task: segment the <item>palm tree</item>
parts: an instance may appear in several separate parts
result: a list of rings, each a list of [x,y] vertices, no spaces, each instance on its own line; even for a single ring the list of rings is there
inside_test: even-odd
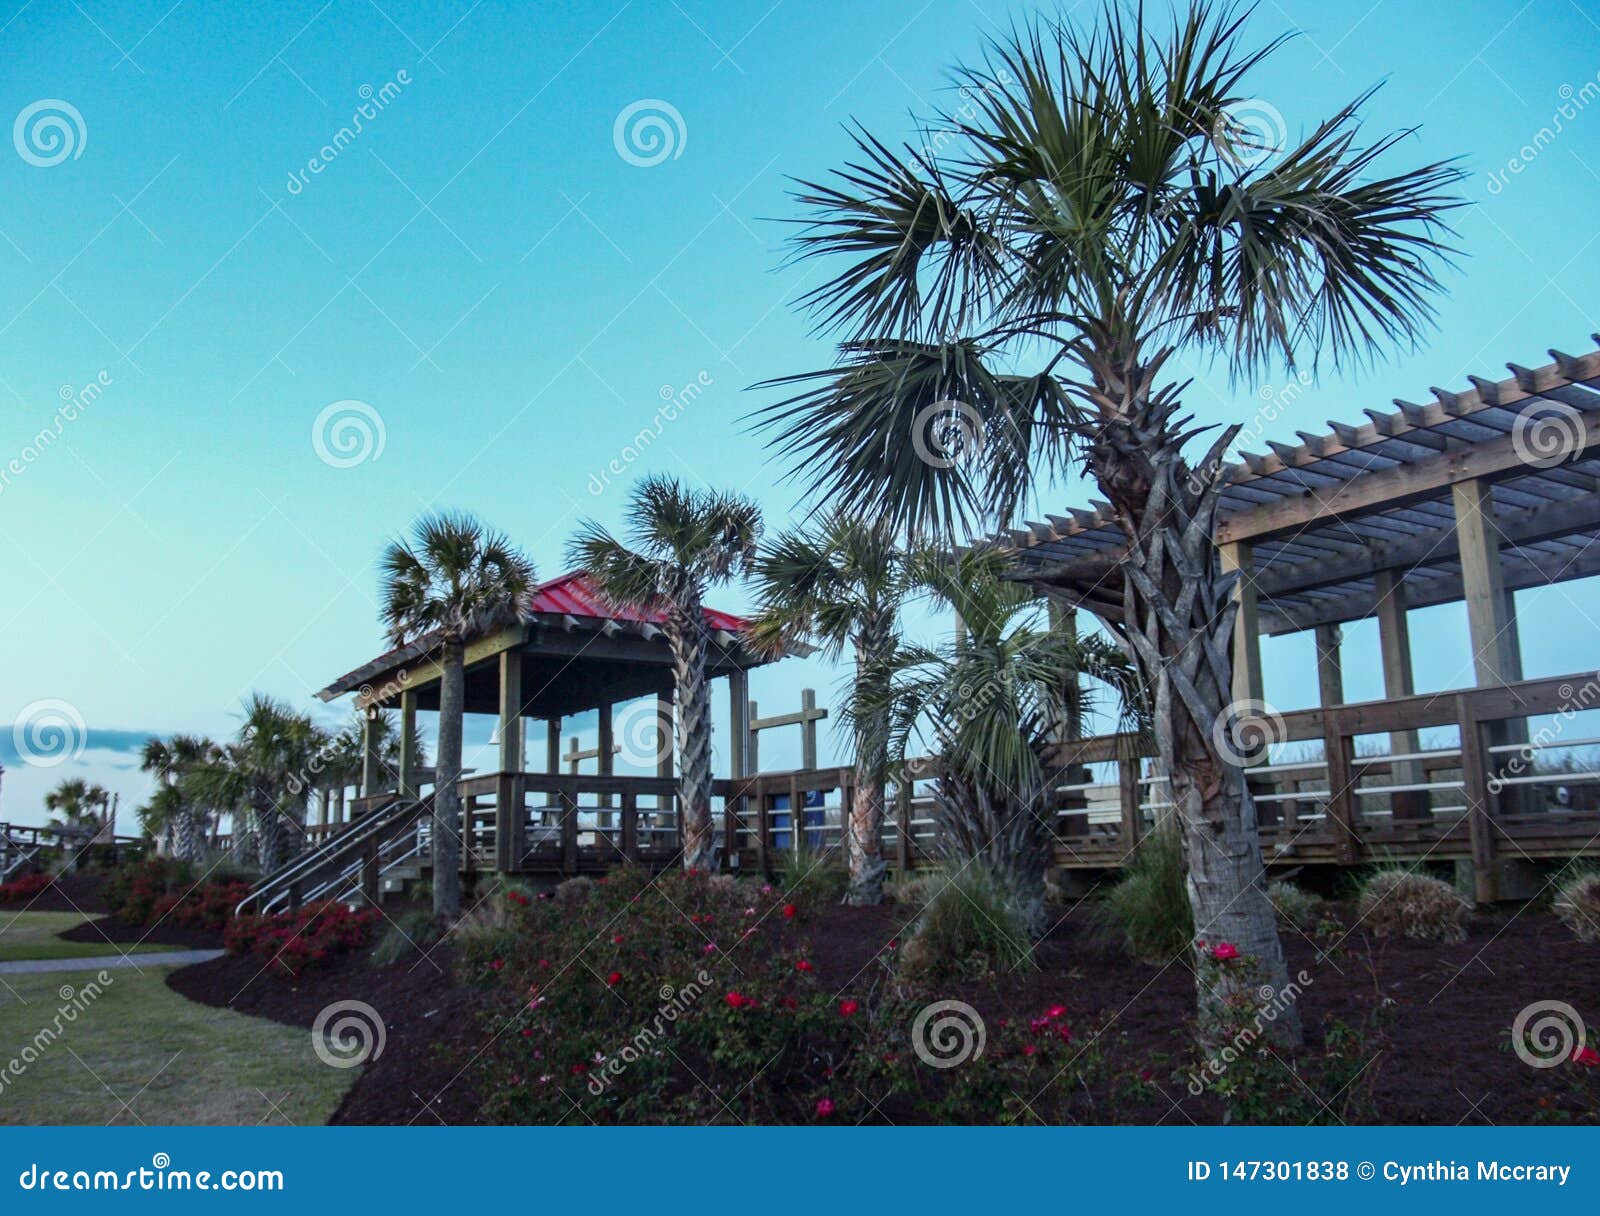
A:
[[[938,849],[958,865],[975,861],[989,869],[1013,895],[1029,933],[1036,937],[1046,931],[1045,874],[1051,858],[1057,789],[1070,771],[1057,750],[1067,720],[1084,709],[1085,697],[1077,680],[1063,680],[1065,671],[1102,681],[1118,697],[1121,717],[1135,726],[1141,721],[1136,671],[1118,646],[1102,638],[1051,629],[1041,604],[1027,588],[1002,580],[1000,559],[993,551],[976,550],[951,561],[931,559],[919,564],[920,583],[935,600],[960,612],[961,626],[953,640],[940,646],[900,645],[886,658],[859,707],[887,716],[889,748],[897,764],[904,764],[913,739],[933,744]]]
[[[48,827],[57,834],[82,839],[85,844],[104,828],[110,796],[103,786],[86,784],[83,780],[73,778],[63,780],[45,796],[44,802],[47,809],[58,813],[48,821]]]
[[[837,661],[847,645],[854,649],[854,701],[883,701],[869,685],[880,677],[898,642],[899,609],[916,588],[916,556],[899,545],[887,523],[862,521],[834,511],[816,529],[787,532],[768,546],[754,565],[761,608],[751,630],[753,645],[767,653],[783,653],[799,640],[818,641],[829,661]],[[844,901],[862,906],[882,903],[885,868],[882,845],[887,758],[885,713],[859,710],[853,715],[855,760],[854,792],[844,839],[851,877]]]
[[[253,860],[269,873],[296,853],[301,843],[306,800],[328,752],[330,740],[306,714],[296,713],[279,699],[254,691],[244,702],[244,718],[235,740],[187,765],[181,780],[184,796],[194,804],[233,815],[235,851],[241,860]]]
[[[439,644],[441,668],[436,774],[433,812],[432,879],[435,916],[441,920],[456,918],[461,910],[461,853],[459,780],[464,706],[464,654],[467,641],[520,620],[534,576],[532,564],[503,537],[466,514],[440,513],[425,515],[414,524],[411,543],[396,541],[383,554],[383,617],[393,644],[400,645],[428,636]]]
[[[851,509],[879,511],[914,529],[943,533],[1012,522],[1036,481],[1081,459],[1112,506],[1126,539],[1122,615],[1106,622],[1128,651],[1150,694],[1157,742],[1182,825],[1198,936],[1233,941],[1274,988],[1287,981],[1243,772],[1212,739],[1230,704],[1233,575],[1218,575],[1211,540],[1224,453],[1240,428],[1226,426],[1191,470],[1183,446],[1198,430],[1182,412],[1183,382],[1165,372],[1180,350],[1215,358],[1237,376],[1275,371],[1306,351],[1340,365],[1416,339],[1432,317],[1429,297],[1448,251],[1441,234],[1460,170],[1448,161],[1379,177],[1376,163],[1402,136],[1358,143],[1359,97],[1280,150],[1251,131],[1262,106],[1245,81],[1283,40],[1245,46],[1239,12],[1202,1],[1161,31],[1108,3],[1096,29],[1084,34],[1046,18],[993,44],[977,65],[958,70],[963,112],[938,116],[924,149],[899,153],[862,131],[858,158],[827,184],[804,183],[800,200],[812,215],[798,251],[849,259],[843,271],[808,294],[808,307],[845,338],[840,365],[778,381],[804,387],[762,413],[777,442],[809,470],[811,487]],[[1203,1027],[1247,970],[1197,966]],[[1291,1041],[1299,1029],[1280,1019],[1276,1027]]]
[[[163,783],[158,785],[147,802],[136,809],[136,814],[146,837],[159,842],[161,852],[168,855],[179,856],[178,825],[185,812],[185,804],[179,788],[174,784]]]
[[[709,869],[714,860],[711,809],[711,721],[706,669],[710,632],[702,609],[705,591],[744,572],[753,560],[762,528],[758,506],[735,494],[689,489],[670,476],[645,477],[634,489],[628,502],[630,548],[594,521],[586,521],[569,546],[569,559],[587,573],[599,594],[617,606],[664,610],[664,626],[674,667],[679,794],[685,869]]]
[[[160,786],[141,816],[148,828],[150,822],[157,822],[162,827],[167,849],[183,860],[198,861],[204,855],[206,834],[211,822],[213,810],[189,795],[196,793],[186,781],[187,775],[203,764],[214,762],[221,755],[218,746],[207,738],[178,733],[167,740],[156,738],[148,739],[141,754],[141,769],[156,776]]]

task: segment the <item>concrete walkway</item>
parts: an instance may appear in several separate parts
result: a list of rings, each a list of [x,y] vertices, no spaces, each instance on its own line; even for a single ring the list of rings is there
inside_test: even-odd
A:
[[[66,971],[90,971],[134,967],[182,966],[210,961],[223,955],[224,951],[219,949],[204,949],[166,952],[156,952],[109,956],[0,962],[0,975]]]

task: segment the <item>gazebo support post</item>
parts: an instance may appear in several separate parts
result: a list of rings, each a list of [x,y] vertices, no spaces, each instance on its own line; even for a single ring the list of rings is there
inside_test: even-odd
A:
[[[517,775],[524,770],[524,738],[522,716],[522,657],[519,651],[510,648],[499,655],[499,693],[497,709],[497,733],[499,753],[495,803],[495,869],[502,874],[512,872],[520,863],[523,852],[519,844],[521,812],[517,791],[520,787]]]
[[[727,676],[729,712],[729,777],[736,781],[748,775],[747,752],[750,737],[748,718],[748,675],[743,669],[734,669]],[[727,797],[724,804],[724,864],[728,866],[739,853],[741,838],[740,828],[746,800],[743,794]]]
[[[417,737],[417,695],[414,690],[408,689],[401,693],[398,788],[401,797],[415,799],[418,795],[417,776],[414,766]]]

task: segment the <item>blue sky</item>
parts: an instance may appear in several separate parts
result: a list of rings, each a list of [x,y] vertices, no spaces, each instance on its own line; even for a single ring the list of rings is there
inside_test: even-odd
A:
[[[1031,6],[974,0],[920,3],[674,2],[436,5],[341,0],[264,4],[34,2],[2,9],[0,118],[18,119],[38,101],[64,101],[70,150],[16,132],[0,163],[0,465],[19,455],[92,382],[99,395],[0,487],[0,761],[8,764],[0,819],[33,820],[42,791],[65,775],[89,775],[136,802],[145,788],[125,749],[145,731],[231,732],[239,699],[253,687],[311,706],[310,693],[379,649],[374,561],[383,544],[427,506],[465,507],[515,535],[547,576],[560,572],[562,544],[584,514],[617,524],[629,475],[654,469],[756,495],[781,526],[794,497],[739,418],[765,399],[748,385],[827,360],[792,303],[818,270],[784,265],[786,175],[818,175],[844,157],[848,118],[895,138],[940,95],[946,67]],[[1461,155],[1469,168],[1460,268],[1449,278],[1438,335],[1359,376],[1326,376],[1300,398],[1277,439],[1478,374],[1499,378],[1506,360],[1540,364],[1549,345],[1583,350],[1598,322],[1594,199],[1600,182],[1600,104],[1583,103],[1600,70],[1598,17],[1573,2],[1337,5],[1281,0],[1255,11],[1253,33],[1301,32],[1255,82],[1294,133],[1374,83],[1368,130],[1421,126],[1392,162]],[[1592,593],[1579,584],[1521,598],[1529,676],[1593,663]],[[37,701],[67,702],[91,733],[80,760],[45,770],[17,763],[9,724]],[[1420,689],[1466,684],[1460,611],[1442,607],[1413,620]],[[381,444],[349,467],[320,457],[312,432],[328,407],[349,400]],[[1305,638],[1267,644],[1268,697],[1285,709],[1314,699]],[[704,389],[622,479],[596,480],[669,395],[694,382]],[[639,101],[668,103],[672,153],[660,160],[613,137],[617,116]],[[805,683],[830,692],[837,676],[809,663],[758,672],[753,691],[764,706],[789,707]],[[1248,412],[1257,390],[1201,369],[1189,402],[1208,421]],[[1517,174],[1495,178],[1569,98],[1577,113]],[[365,103],[361,134],[327,158],[320,151]],[[1351,698],[1380,695],[1375,674],[1347,661]],[[773,739],[763,753],[787,763],[794,746]],[[1087,496],[1064,487],[1047,508]]]

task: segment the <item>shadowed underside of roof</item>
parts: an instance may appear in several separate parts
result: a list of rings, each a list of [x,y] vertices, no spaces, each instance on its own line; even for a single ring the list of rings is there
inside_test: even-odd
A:
[[[1461,569],[1454,532],[1453,485],[1477,478],[1490,482],[1506,587],[1514,589],[1600,574],[1600,352],[1576,356],[1551,350],[1552,364],[1535,369],[1508,363],[1512,377],[1494,382],[1472,376],[1465,391],[1431,388],[1432,401],[1422,404],[1396,399],[1394,411],[1367,409],[1365,423],[1329,422],[1325,435],[1297,431],[1298,445],[1266,440],[1267,453],[1246,452],[1226,470],[1216,533],[1218,544],[1248,543],[1264,633],[1282,633],[1371,615],[1380,571],[1403,573],[1408,606],[1419,607],[1461,598]],[[1095,502],[997,537],[1014,555],[1020,576],[1102,616],[1120,616],[1124,536],[1109,504]],[[1292,411],[1297,385],[1260,404],[1255,428],[1246,420],[1246,436],[1265,428],[1268,408]]]
[[[627,664],[663,667],[669,660],[663,625],[668,617],[664,605],[640,609],[608,604],[582,572],[571,572],[537,585],[528,594],[519,648],[529,657],[547,657],[565,685],[576,684],[584,667],[599,673],[598,682],[618,695],[661,683],[665,678],[654,672],[642,674],[637,681],[620,678]],[[324,702],[355,691],[387,703],[403,688],[423,688],[436,676],[428,670],[437,654],[437,638],[430,635],[392,649],[340,677],[317,694]],[[750,623],[745,618],[710,608],[702,609],[712,639],[707,663],[713,675],[758,666],[776,659],[751,653],[742,643]],[[491,646],[488,639],[479,643],[478,664],[508,645]],[[468,645],[469,700],[476,700],[472,671],[475,647]],[[385,690],[378,687],[398,680],[398,686]]]

